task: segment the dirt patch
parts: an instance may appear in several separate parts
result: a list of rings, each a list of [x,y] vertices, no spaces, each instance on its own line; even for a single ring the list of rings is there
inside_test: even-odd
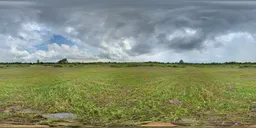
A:
[[[0,108],[0,114],[4,113],[5,110]]]
[[[240,77],[240,78],[247,79],[256,79],[256,76],[253,76],[243,75],[241,76]]]
[[[181,105],[183,104],[183,102],[179,100],[175,99],[174,100],[170,100],[168,101],[170,104]]]
[[[11,106],[7,107],[4,111],[6,113],[14,112],[18,111],[22,109],[22,106],[18,105],[14,105],[16,106]]]
[[[182,119],[178,122],[172,122],[173,124],[181,126],[190,126],[197,123],[197,120],[193,118],[180,118]]]
[[[55,113],[43,114],[41,111],[28,108],[24,109],[21,105],[14,105],[7,107],[4,109],[0,109],[0,114],[6,114],[10,116],[8,116],[2,120],[0,120],[0,124],[5,124],[0,126],[1,127],[45,127],[45,125],[49,125],[48,119],[49,120],[60,120],[65,121],[67,120],[76,122],[75,120],[77,119],[77,115],[76,115],[72,113]],[[76,123],[65,122],[59,123],[55,122],[56,123],[53,123],[54,128],[56,126],[78,126],[78,124]],[[43,125],[35,125],[38,124],[43,124],[40,122],[44,122]]]
[[[141,125],[141,127],[174,127],[178,126],[170,123],[168,123],[154,122],[152,123],[150,123],[145,125]]]
[[[1,80],[9,79],[7,77],[0,77],[0,81]]]
[[[0,128],[8,128],[6,127],[13,128],[48,128],[51,126],[45,125],[22,125],[8,124],[0,124]]]
[[[40,114],[42,112],[38,110],[28,109],[23,109],[25,110],[18,111],[18,113],[25,114]]]
[[[55,127],[82,127],[82,124],[74,122],[59,122],[55,123],[48,126]]]

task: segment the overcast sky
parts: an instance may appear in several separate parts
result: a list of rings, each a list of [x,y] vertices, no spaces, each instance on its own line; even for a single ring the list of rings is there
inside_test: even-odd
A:
[[[56,61],[63,58],[67,58],[71,61],[150,61],[175,62],[181,59],[187,62],[214,62],[237,61],[256,61],[256,1],[234,0],[139,0],[0,0],[0,61],[3,62],[9,61],[36,62],[37,59],[44,61]]]

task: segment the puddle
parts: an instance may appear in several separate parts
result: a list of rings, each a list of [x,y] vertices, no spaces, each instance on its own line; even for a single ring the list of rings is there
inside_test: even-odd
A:
[[[7,118],[3,120],[0,120],[0,128],[6,127],[23,128],[37,128],[58,127],[79,127],[83,128],[88,127],[97,127],[95,126],[82,125],[81,123],[74,121],[78,119],[76,114],[65,112],[61,113],[56,113],[42,114],[42,112],[41,111],[28,108],[26,109],[22,109],[22,106],[18,105],[12,105],[14,106],[10,106],[5,109],[0,109],[0,115],[4,113],[19,113],[27,115],[32,114],[30,115],[36,114],[36,115],[27,119],[24,117],[13,117]],[[240,126],[240,124],[236,123],[214,123],[206,122],[202,124],[205,126],[191,126],[198,123],[196,119],[192,118],[181,118],[180,122],[162,123],[164,122],[151,122],[151,123],[138,126],[136,127],[170,127],[185,128],[189,127],[198,128],[221,128],[225,127],[229,128],[230,127],[241,128],[245,127],[250,128],[256,128],[256,125]],[[41,123],[41,121],[46,119],[50,119],[69,120],[74,120],[71,122],[54,122],[51,124],[45,123]],[[170,104],[182,104],[182,102],[178,100],[174,99],[169,101]],[[252,108],[250,112],[255,113],[256,112],[256,108]],[[216,117],[213,117],[213,120],[217,120]],[[221,126],[217,124],[222,124]],[[10,121],[12,122],[7,122]],[[36,125],[39,124],[41,125]],[[132,126],[135,127],[137,126]]]
[[[72,120],[76,120],[77,118],[78,117],[74,114],[70,113],[55,113],[53,114],[42,114],[42,117],[50,119],[63,119]]]
[[[106,128],[108,127],[106,126],[98,126],[88,125],[84,125],[80,123],[72,122],[57,122],[53,124],[46,125],[30,124],[22,124],[6,122],[1,122],[0,120],[0,128],[12,127],[15,128],[43,128],[56,127],[54,128],[61,127],[78,128],[86,128],[91,127]],[[128,128],[144,128],[142,127],[151,128],[156,128],[160,127],[171,128],[173,127],[178,128],[224,128],[222,127],[229,128],[256,128],[256,125],[252,125],[238,126],[216,126],[212,125],[208,126],[207,125],[201,126],[184,126],[176,125],[171,123],[153,122],[148,124],[137,126],[132,126],[128,127],[126,126]],[[125,126],[115,126],[111,127],[111,126],[107,128],[118,128],[125,127]]]

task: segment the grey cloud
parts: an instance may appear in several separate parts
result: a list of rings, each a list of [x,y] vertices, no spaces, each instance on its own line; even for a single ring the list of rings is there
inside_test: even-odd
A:
[[[255,33],[256,26],[255,21],[256,21],[255,10],[256,5],[254,1],[247,2],[236,0],[216,1],[218,0],[162,0],[158,1],[154,0],[76,0],[42,0],[38,1],[30,0],[18,0],[4,1],[0,0],[0,6],[9,6],[0,10],[0,24],[0,34],[8,36],[18,37],[18,31],[23,23],[34,22],[44,25],[54,34],[58,34],[66,37],[72,40],[76,41],[77,45],[82,49],[90,48],[97,49],[99,53],[94,54],[103,59],[109,59],[120,60],[126,58],[142,55],[146,55],[165,50],[170,50],[179,53],[196,50],[199,51],[209,49],[207,41],[211,40],[215,49],[223,46],[222,42],[214,42],[215,37],[234,32],[241,32]]]
[[[0,5],[1,9],[13,7],[17,8],[28,7],[35,5],[33,1],[24,1],[10,0],[0,0]]]

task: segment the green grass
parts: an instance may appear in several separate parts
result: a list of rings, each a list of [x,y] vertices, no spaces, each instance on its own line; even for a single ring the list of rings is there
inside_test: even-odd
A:
[[[134,124],[147,121],[162,122],[178,121],[181,117],[192,118],[202,121],[206,121],[210,120],[214,117],[219,121],[225,121],[245,123],[256,123],[256,114],[251,112],[251,108],[256,108],[256,68],[236,68],[216,66],[199,68],[188,66],[182,68],[166,67],[130,67],[92,66],[67,67],[57,68],[46,66],[40,66],[36,66],[24,67],[20,68],[14,67],[4,68],[0,68],[0,108],[4,108],[10,105],[21,105],[25,108],[31,108],[40,110],[46,113],[63,112],[71,112],[77,114],[81,122],[96,124]],[[183,102],[183,105],[168,104],[168,100],[177,99]]]

